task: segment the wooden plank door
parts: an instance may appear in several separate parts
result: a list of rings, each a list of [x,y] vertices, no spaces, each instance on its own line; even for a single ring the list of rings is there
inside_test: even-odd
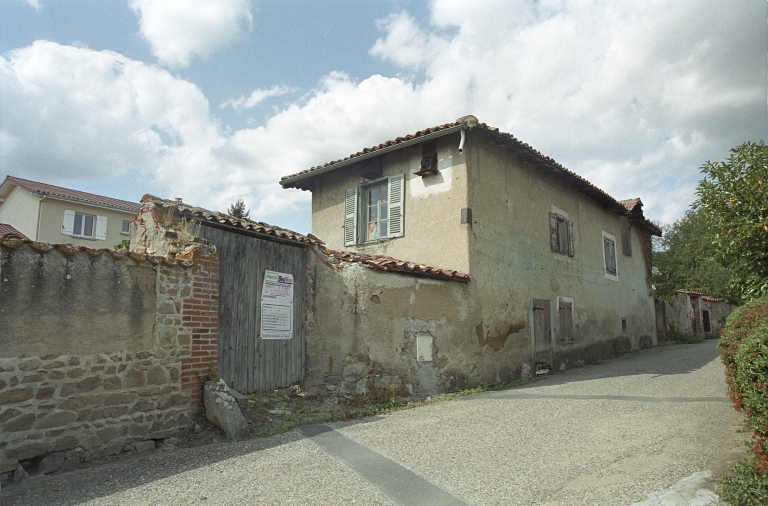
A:
[[[533,356],[534,366],[533,370],[534,374],[541,374],[550,369],[553,359],[551,313],[551,303],[549,299],[533,299],[532,303],[533,321]]]
[[[306,248],[279,243],[208,227],[202,225],[200,235],[218,247],[220,260],[219,341],[219,375],[232,388],[242,393],[260,393],[290,386],[303,381],[305,358],[305,312]],[[293,319],[293,338],[289,340],[263,340],[259,337],[261,318],[261,293],[266,270],[292,274],[294,278]]]

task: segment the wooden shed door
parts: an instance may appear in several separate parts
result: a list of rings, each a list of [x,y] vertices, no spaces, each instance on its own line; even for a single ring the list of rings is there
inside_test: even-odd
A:
[[[551,323],[551,307],[550,300],[546,299],[533,299],[532,303],[533,315],[533,358],[535,366],[534,372],[540,372],[551,367],[553,360]]]
[[[220,256],[219,347],[218,375],[232,388],[242,393],[261,393],[303,382],[305,355],[305,310],[306,248],[299,246],[292,246],[202,226],[200,235],[218,247]],[[293,319],[293,337],[289,340],[263,340],[259,337],[261,318],[261,293],[266,270],[292,274],[294,278]]]

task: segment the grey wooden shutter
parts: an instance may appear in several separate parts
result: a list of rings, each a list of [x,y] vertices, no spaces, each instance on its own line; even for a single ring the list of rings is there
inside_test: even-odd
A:
[[[62,234],[67,235],[73,235],[75,216],[75,212],[71,210],[65,210],[63,214],[62,229]]]
[[[95,230],[95,239],[106,240],[107,226],[107,217],[103,216],[97,216]]]
[[[353,188],[346,191],[345,200],[344,240],[344,246],[354,246],[357,242],[357,212],[358,188]]]
[[[616,275],[616,267],[615,246],[614,242],[610,239],[604,238],[604,244],[605,264],[606,272],[612,275]]]
[[[388,180],[389,210],[389,232],[388,237],[402,237],[404,234],[404,214],[403,210],[404,192],[404,177],[402,173],[398,175],[390,176]]]
[[[561,341],[568,342],[573,340],[572,306],[572,302],[566,302],[561,299],[559,302],[559,314],[560,336]]]
[[[621,222],[622,242],[622,251],[624,255],[628,256],[632,256],[631,247],[630,225],[628,217],[623,216],[619,218]]]
[[[567,245],[568,243],[568,248],[567,255],[573,257],[574,255],[574,237],[573,222],[569,220],[567,223],[567,228],[568,238]]]
[[[551,250],[555,252],[559,251],[558,229],[557,222],[558,222],[556,213],[549,212],[550,230],[550,242]]]

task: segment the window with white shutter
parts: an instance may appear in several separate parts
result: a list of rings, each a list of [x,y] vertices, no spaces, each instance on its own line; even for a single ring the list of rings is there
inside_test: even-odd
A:
[[[602,233],[603,239],[603,253],[604,259],[605,277],[613,280],[618,281],[618,264],[616,256],[616,238],[610,234],[604,232]]]
[[[345,200],[344,245],[349,246],[404,236],[404,228],[403,198],[404,194],[404,176],[400,174],[375,181],[346,191]]]

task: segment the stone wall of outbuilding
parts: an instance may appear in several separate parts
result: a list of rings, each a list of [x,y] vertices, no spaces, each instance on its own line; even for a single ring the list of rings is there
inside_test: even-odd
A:
[[[217,364],[218,292],[218,258],[215,250],[196,247],[173,259],[130,253],[0,239],[0,446],[0,474],[12,472],[21,464],[27,471],[49,473],[80,466],[82,462],[127,452],[142,452],[154,449],[156,443],[188,426],[199,402],[199,378],[214,371]]]

